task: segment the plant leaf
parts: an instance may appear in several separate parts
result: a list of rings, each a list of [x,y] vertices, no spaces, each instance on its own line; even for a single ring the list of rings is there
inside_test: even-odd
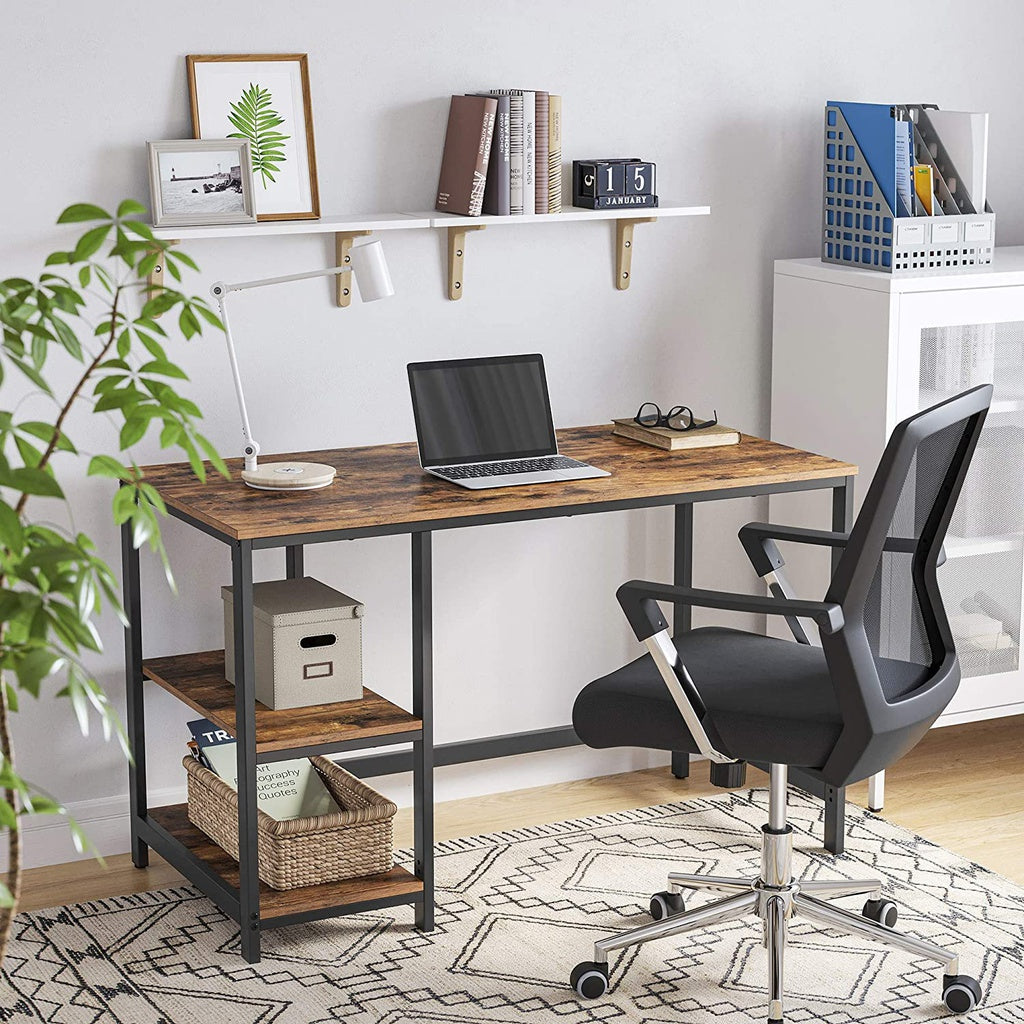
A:
[[[146,207],[138,201],[130,198],[126,198],[120,203],[117,209],[117,218],[125,218],[134,215],[146,215],[147,211]]]
[[[23,550],[25,541],[24,530],[21,520],[12,507],[4,501],[0,501],[0,542],[12,552],[19,553]]]
[[[92,457],[88,469],[88,476],[101,476],[121,480],[130,480],[132,476],[130,469],[111,456],[101,454]]]
[[[57,223],[62,224],[96,220],[111,220],[110,214],[97,206],[90,204],[75,204],[66,208],[58,218]]]
[[[109,234],[110,224],[103,224],[91,229],[81,236],[71,256],[72,262],[82,262],[88,259],[98,251]]]
[[[40,685],[43,679],[57,671],[63,666],[65,659],[51,649],[43,647],[39,647],[31,650],[17,661],[15,672],[20,687],[38,698]]]

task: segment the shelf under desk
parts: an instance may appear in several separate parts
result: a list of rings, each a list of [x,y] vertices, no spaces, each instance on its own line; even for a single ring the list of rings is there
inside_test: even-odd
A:
[[[255,709],[257,763],[373,747],[419,739],[422,731],[420,719],[365,687],[362,700],[315,705],[289,709],[273,710],[258,702]],[[221,728],[236,736],[235,687],[225,678],[223,649],[147,660],[143,662],[143,674]]]
[[[259,882],[259,915],[261,924],[277,926],[347,913],[411,903],[423,890],[423,882],[405,868],[395,865],[390,871],[288,890],[277,890]],[[149,809],[148,823],[158,844],[165,834],[222,881],[229,900],[231,890],[237,891],[239,884],[239,863],[189,821],[187,803]],[[165,855],[172,852],[161,846],[156,847]]]

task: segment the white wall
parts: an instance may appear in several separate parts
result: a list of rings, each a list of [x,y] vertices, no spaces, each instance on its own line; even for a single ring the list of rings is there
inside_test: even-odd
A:
[[[945,107],[992,111],[990,194],[1003,244],[1021,242],[1024,226],[1016,182],[1022,165],[1019,50],[1024,14],[1012,0],[961,4],[753,2],[469,2],[251,4],[228,0],[151,5],[106,0],[76,5],[50,1],[5,10],[0,57],[6,144],[0,167],[0,274],[31,274],[69,235],[51,225],[66,203],[146,196],[145,140],[189,137],[186,53],[308,51],[324,214],[430,208],[450,93],[504,85],[538,85],[565,96],[565,158],[634,151],[658,163],[661,196],[714,206],[713,217],[638,227],[632,288],[623,294],[612,288],[612,232],[600,224],[493,227],[469,238],[465,298],[446,301],[441,232],[402,232],[384,237],[399,294],[390,302],[338,311],[323,280],[239,297],[233,310],[257,433],[268,451],[404,440],[414,436],[403,366],[414,359],[541,349],[546,355],[557,423],[592,423],[631,410],[643,399],[716,406],[723,421],[757,433],[768,430],[771,259],[817,252],[821,114],[825,99],[928,100]],[[660,510],[439,534],[435,543],[437,741],[564,724],[580,684],[636,653],[612,594],[626,576],[669,573],[670,512]],[[15,730],[22,770],[73,804],[107,850],[124,849],[125,767],[115,749],[78,737],[66,706],[50,699],[21,711]],[[309,551],[309,571],[366,601],[367,682],[388,696],[407,701],[409,685],[408,540],[386,538]],[[182,591],[174,598],[146,559],[146,653],[154,655],[221,645],[218,589],[231,575],[225,550],[173,522],[165,533]],[[662,763],[639,752],[564,751],[438,773],[441,798]],[[205,269],[193,287],[326,265],[330,236],[191,244],[187,249]],[[190,392],[206,412],[208,433],[226,454],[238,452],[237,424],[223,347],[214,339],[173,348],[193,379]],[[735,588],[753,585],[733,537],[739,524],[764,510],[746,501],[698,508],[697,579]],[[186,712],[160,691],[149,702],[151,782],[162,798],[177,799]],[[79,479],[71,489],[73,515],[117,564],[107,486]],[[99,677],[120,702],[123,690],[120,632],[110,618],[103,623],[108,652],[93,661]],[[114,441],[104,422],[80,415],[72,437],[90,451]],[[34,861],[65,856],[51,829],[30,840]],[[256,566],[263,579],[282,572],[282,559],[266,556]],[[151,445],[134,453],[141,463],[161,459]]]

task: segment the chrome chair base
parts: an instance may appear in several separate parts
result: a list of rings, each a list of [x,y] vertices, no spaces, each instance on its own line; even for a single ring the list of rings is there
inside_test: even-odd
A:
[[[943,965],[943,999],[949,1009],[960,1013],[974,1008],[981,1000],[981,989],[974,979],[959,975],[958,955],[928,941],[892,930],[896,914],[895,904],[881,899],[882,882],[878,879],[856,880],[794,880],[792,876],[792,828],[786,822],[786,766],[771,765],[770,824],[763,828],[761,874],[756,879],[710,876],[673,872],[668,875],[668,890],[651,897],[651,909],[654,922],[595,941],[593,961],[582,962],[573,971],[569,982],[581,997],[598,998],[608,987],[608,954],[614,951],[754,914],[761,921],[768,958],[768,1022],[772,1024],[783,1021],[783,969],[788,926],[794,916],[801,916],[822,927],[844,931]],[[695,909],[682,910],[678,894],[681,890],[720,892],[725,896]],[[871,897],[860,915],[831,905],[826,900],[859,895]]]

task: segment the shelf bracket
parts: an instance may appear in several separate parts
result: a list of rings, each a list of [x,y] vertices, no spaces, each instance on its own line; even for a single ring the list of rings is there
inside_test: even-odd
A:
[[[448,296],[450,300],[457,300],[461,298],[463,293],[463,275],[466,232],[483,230],[487,225],[464,225],[448,227]]]
[[[335,266],[342,266],[351,264],[350,249],[355,238],[372,234],[371,230],[354,230],[335,233],[335,251],[336,261]],[[352,278],[351,273],[336,275],[336,306],[342,308],[349,307],[351,300]]]
[[[651,223],[656,221],[657,217],[645,217],[641,218],[622,219],[615,221],[616,231],[616,289],[625,290],[629,288],[631,273],[631,262],[633,246],[634,225],[642,223]]]
[[[165,250],[151,250],[160,257],[147,276],[146,299],[153,299],[163,291],[165,279],[165,260],[162,255]],[[174,247],[180,243],[176,240],[167,240],[167,248]]]

